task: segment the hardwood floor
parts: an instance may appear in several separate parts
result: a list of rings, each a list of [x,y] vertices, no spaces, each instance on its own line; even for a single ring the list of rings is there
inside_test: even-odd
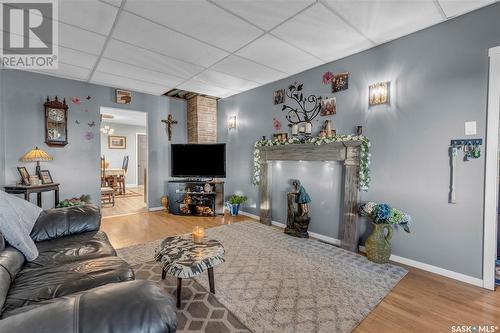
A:
[[[355,330],[356,333],[429,332],[452,332],[452,325],[492,326],[497,329],[483,332],[500,332],[500,291],[492,292],[415,268],[407,267],[410,271],[400,282],[365,319]],[[108,217],[103,219],[102,228],[108,235],[113,245],[118,248],[146,242],[177,234],[190,232],[195,225],[210,227],[251,219],[245,216],[232,217],[228,216],[211,218],[176,216],[161,212],[150,212],[116,217]]]
[[[144,200],[143,188],[127,188],[127,196],[115,195],[115,205],[113,206],[110,204],[104,204],[102,207],[102,213],[103,217],[114,216],[118,215],[129,214],[147,211],[147,205]]]

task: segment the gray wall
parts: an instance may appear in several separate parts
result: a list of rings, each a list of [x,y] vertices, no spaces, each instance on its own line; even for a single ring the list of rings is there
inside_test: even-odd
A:
[[[100,155],[99,114],[101,106],[135,110],[148,113],[149,181],[148,195],[150,207],[160,207],[160,197],[166,193],[166,182],[169,178],[169,144],[165,128],[160,120],[165,119],[170,112],[179,123],[174,129],[173,142],[186,143],[186,106],[184,101],[134,92],[132,105],[118,105],[114,103],[114,89],[107,87],[14,70],[3,70],[4,91],[2,95],[5,125],[2,130],[6,134],[5,183],[14,184],[19,178],[16,167],[24,164],[18,161],[22,155],[37,145],[53,156],[54,161],[42,163],[42,169],[49,169],[55,181],[61,183],[61,198],[66,198],[87,193],[91,195],[94,202],[99,203],[100,176],[99,159]],[[44,142],[44,125],[43,104],[47,96],[53,99],[55,95],[66,98],[69,105],[69,121],[68,125],[69,143],[65,148],[48,147]],[[50,208],[53,204],[52,196],[47,193],[44,197],[44,206]],[[84,102],[78,106],[69,100],[72,96],[80,97]],[[95,135],[93,140],[85,140],[85,134],[89,130]],[[34,172],[35,164],[27,164],[30,173]],[[91,122],[95,122],[95,126],[89,127]],[[89,102],[84,98],[91,96]],[[81,124],[76,124],[77,119]]]
[[[126,149],[109,149],[108,140],[108,134],[101,133],[100,137],[101,141],[101,155],[104,155],[106,160],[109,164],[109,168],[121,168],[122,166],[124,157],[128,155],[129,157],[129,163],[126,178],[126,185],[133,185],[137,186],[138,181],[137,176],[137,158],[136,135],[137,133],[146,134],[146,127],[140,126],[103,122],[102,126],[107,125],[114,129],[113,135],[124,136],[127,138],[127,144]]]
[[[0,67],[0,184],[3,184],[5,181],[5,143],[4,118],[3,95],[3,82],[4,70]]]
[[[484,156],[477,160],[457,163],[457,205],[448,205],[449,169],[448,147],[450,139],[464,137],[464,121],[477,120],[478,137],[485,138],[488,72],[488,49],[500,45],[500,4],[496,4],[394,41],[276,82],[219,101],[218,133],[220,142],[227,142],[227,165],[228,169],[226,193],[241,192],[250,197],[243,210],[258,215],[258,190],[251,184],[253,143],[263,135],[269,136],[273,132],[272,121],[275,116],[287,125],[280,106],[273,105],[273,91],[284,88],[295,81],[302,82],[307,93],[337,97],[337,116],[321,117],[313,124],[318,131],[321,121],[331,118],[338,133],[353,133],[355,125],[362,125],[372,144],[372,187],[359,199],[386,202],[411,214],[415,221],[410,235],[398,229],[392,241],[394,254],[478,278],[482,277],[482,253]],[[340,165],[304,162],[282,162],[273,168],[273,220],[286,223],[285,191],[289,188],[288,179],[295,177],[300,178],[313,199],[310,230],[339,239],[339,191],[341,170]],[[392,105],[368,109],[367,100],[369,84],[391,80],[393,86]],[[326,71],[339,72],[350,71],[349,89],[332,95],[330,87],[322,84],[322,76]],[[235,131],[226,129],[226,118],[237,114],[238,127]]]

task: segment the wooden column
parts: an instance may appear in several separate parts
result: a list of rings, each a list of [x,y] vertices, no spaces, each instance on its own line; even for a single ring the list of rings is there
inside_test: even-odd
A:
[[[270,226],[272,221],[271,214],[271,196],[272,166],[270,161],[265,158],[266,154],[265,152],[261,152],[261,158],[262,163],[260,175],[260,185],[259,189],[260,193],[260,222]]]
[[[351,251],[356,252],[358,251],[359,231],[357,220],[357,212],[359,184],[359,149],[356,147],[348,147],[346,149],[346,158],[344,162],[344,187],[343,210],[343,238],[341,242],[342,248]]]

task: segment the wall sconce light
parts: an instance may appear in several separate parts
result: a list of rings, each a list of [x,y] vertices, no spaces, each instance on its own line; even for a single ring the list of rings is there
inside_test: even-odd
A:
[[[384,104],[389,104],[390,102],[390,82],[380,82],[382,83],[377,83],[369,86],[369,106],[372,106]]]
[[[228,118],[228,129],[235,129],[236,127],[236,116],[232,116]]]

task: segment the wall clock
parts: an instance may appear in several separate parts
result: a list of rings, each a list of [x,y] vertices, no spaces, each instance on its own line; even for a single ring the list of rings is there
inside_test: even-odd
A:
[[[68,107],[64,99],[61,103],[58,99],[57,95],[54,100],[50,101],[48,96],[46,102],[44,103],[45,125],[45,143],[50,146],[63,146],[67,145],[68,141],[67,124],[68,123],[67,114]]]

